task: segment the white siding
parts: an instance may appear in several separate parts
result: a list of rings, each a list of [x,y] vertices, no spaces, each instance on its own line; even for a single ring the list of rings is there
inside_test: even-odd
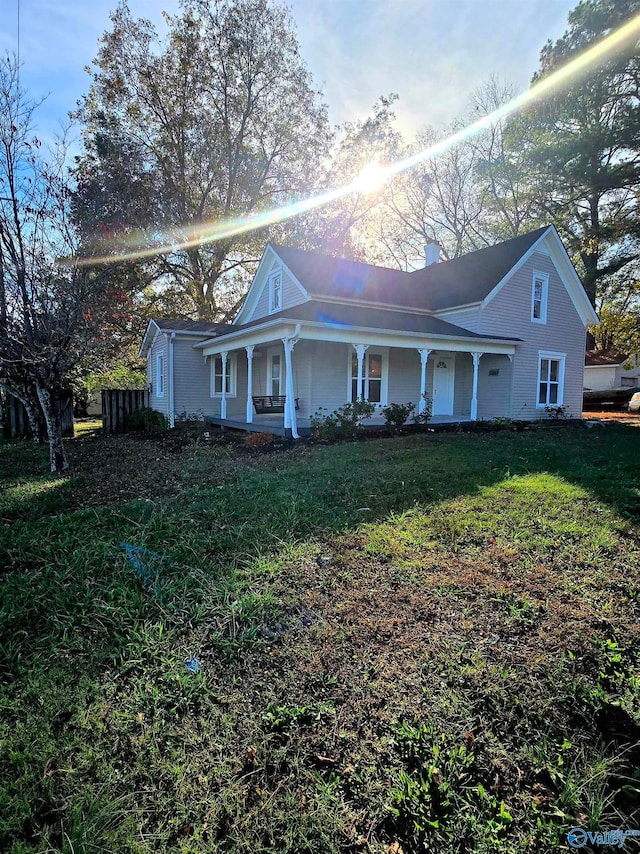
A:
[[[342,406],[347,401],[348,365],[349,354],[352,350],[351,345],[341,344],[325,344],[321,342],[312,342],[311,347],[311,360],[312,382],[310,393],[310,414],[313,415],[318,409],[323,408],[330,412]]]
[[[390,349],[389,356],[388,403],[397,403],[402,404],[413,403],[417,413],[420,396],[420,379],[421,369],[420,356],[417,350]],[[427,377],[427,393],[429,393],[429,371]]]
[[[511,410],[510,399],[513,374],[512,364],[507,356],[486,354],[480,358],[478,376],[478,419],[510,418]],[[497,370],[497,374],[490,375]]]
[[[627,378],[630,380],[634,380],[636,385],[640,385],[640,368],[633,368],[626,370],[621,366],[610,365],[612,366],[593,366],[585,367],[584,372],[584,387],[593,390],[606,390],[622,387],[622,379]]]
[[[282,308],[283,310],[306,301],[306,297],[289,273],[282,265],[279,260],[274,259],[265,275],[265,279],[263,283],[255,306],[246,322],[250,320],[255,320],[269,315],[269,277],[272,272],[278,269],[282,269]]]
[[[556,351],[566,354],[563,404],[571,417],[580,417],[582,406],[583,374],[586,331],[549,255],[536,252],[513,276],[481,312],[479,332],[487,335],[508,336],[522,339],[523,343],[517,346],[513,364],[513,393],[511,411],[511,418],[530,420],[548,417],[544,410],[537,408],[538,356],[539,350]],[[549,274],[547,324],[531,322],[532,279],[534,270]]]
[[[169,411],[169,382],[168,336],[164,333],[159,332],[156,336],[150,350],[150,357],[147,367],[148,383],[151,384],[152,390],[149,399],[149,405],[151,409],[162,413],[168,417]],[[158,384],[157,367],[157,356],[162,354],[164,358],[164,397],[157,397]]]
[[[467,353],[456,353],[455,360],[454,391],[454,416],[458,415],[465,417],[470,417],[470,412],[473,383],[473,368],[471,355]],[[430,358],[434,358],[433,353]]]
[[[292,363],[295,395],[299,400],[299,409],[296,415],[300,418],[308,418],[311,382],[310,373],[310,350],[311,346],[308,342],[300,341],[296,345],[292,354]],[[237,375],[235,396],[227,396],[227,420],[246,421],[247,387],[247,357],[245,347],[229,352],[229,360],[235,355]],[[267,350],[273,347],[278,347],[282,353],[283,367],[283,394],[286,375],[284,364],[284,349],[280,341],[256,347],[253,354],[251,395],[266,395]],[[208,358],[206,370],[206,386],[207,404],[202,407],[206,416],[220,417],[221,398],[210,398],[210,369],[211,358]],[[259,423],[260,419],[254,412],[254,423]]]
[[[205,363],[201,350],[194,349],[193,345],[197,343],[193,336],[182,338],[176,336],[174,340],[174,403],[176,419],[186,418],[193,419],[214,414],[213,402],[210,396],[210,369],[209,360]]]
[[[436,312],[435,315],[445,321],[477,333],[479,328],[480,318],[480,308],[477,306],[470,308],[464,308],[451,311],[441,312]]]
[[[616,387],[616,366],[599,366],[585,367],[584,372],[584,387],[591,390],[608,390]]]

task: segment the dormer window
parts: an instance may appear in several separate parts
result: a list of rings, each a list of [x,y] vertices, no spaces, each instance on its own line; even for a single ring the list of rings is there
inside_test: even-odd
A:
[[[269,298],[270,314],[281,310],[282,306],[282,275],[280,271],[272,274],[269,281]]]
[[[532,308],[531,321],[537,323],[546,324],[547,316],[548,283],[549,279],[548,275],[543,273],[534,272],[532,286]]]

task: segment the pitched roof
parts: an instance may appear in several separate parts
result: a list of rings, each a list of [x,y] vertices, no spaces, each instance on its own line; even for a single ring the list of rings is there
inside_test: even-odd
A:
[[[532,247],[550,227],[545,226],[536,230],[483,249],[472,252],[453,260],[431,265],[410,274],[413,284],[426,292],[429,309],[435,310],[482,301],[509,272],[526,252]]]
[[[617,366],[625,363],[629,358],[629,356],[619,351],[612,349],[607,350],[587,350],[585,356],[585,366]]]
[[[171,318],[152,317],[152,321],[163,331],[178,332],[193,332],[211,336],[216,335],[230,328],[229,324],[214,323],[210,321],[199,321]]]
[[[258,326],[267,322],[282,320],[304,321],[321,323],[325,326],[343,328],[366,328],[424,334],[460,337],[464,338],[516,341],[521,339],[490,335],[482,335],[447,322],[434,316],[405,311],[400,311],[317,300],[311,300],[270,315],[239,325],[227,328],[229,333],[235,333]]]
[[[485,298],[519,260],[550,227],[546,226],[529,233],[468,254],[454,260],[441,262],[410,273],[339,258],[332,258],[317,252],[273,245],[274,250],[312,297],[355,300],[372,304],[397,306],[430,311],[478,302]]]

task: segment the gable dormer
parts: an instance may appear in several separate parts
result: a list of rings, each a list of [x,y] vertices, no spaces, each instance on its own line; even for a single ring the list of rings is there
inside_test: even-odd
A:
[[[286,309],[310,300],[310,296],[280,257],[275,246],[269,244],[266,248],[256,273],[239,312],[234,321],[234,325],[240,325],[260,319],[268,319],[270,315],[278,314]]]

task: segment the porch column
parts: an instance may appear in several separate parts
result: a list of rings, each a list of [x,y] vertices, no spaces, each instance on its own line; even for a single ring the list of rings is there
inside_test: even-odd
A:
[[[221,419],[226,419],[226,389],[227,367],[228,351],[224,351],[220,353],[222,368],[222,384],[221,393],[220,416]]]
[[[367,348],[368,350],[368,345],[358,344],[352,344],[357,356],[357,400],[362,400],[364,395],[364,359]]]
[[[284,425],[285,429],[290,428],[292,436],[295,440],[299,438],[297,427],[292,366],[292,354],[294,347],[297,342],[297,338],[283,338],[285,362],[285,369],[286,373],[285,382],[285,387],[286,393],[284,411]]]
[[[429,356],[432,351],[428,349],[420,349],[418,351],[420,356],[421,364],[420,402],[419,400],[418,414],[423,414],[426,409],[426,371],[428,359]]]
[[[471,420],[473,421],[477,420],[477,407],[478,403],[477,399],[478,377],[479,361],[483,354],[482,352],[472,352],[473,366],[473,381],[471,407]]]
[[[247,389],[246,412],[246,420],[248,424],[253,423],[253,412],[252,389],[252,363],[253,359],[254,345],[246,346],[247,362]]]

